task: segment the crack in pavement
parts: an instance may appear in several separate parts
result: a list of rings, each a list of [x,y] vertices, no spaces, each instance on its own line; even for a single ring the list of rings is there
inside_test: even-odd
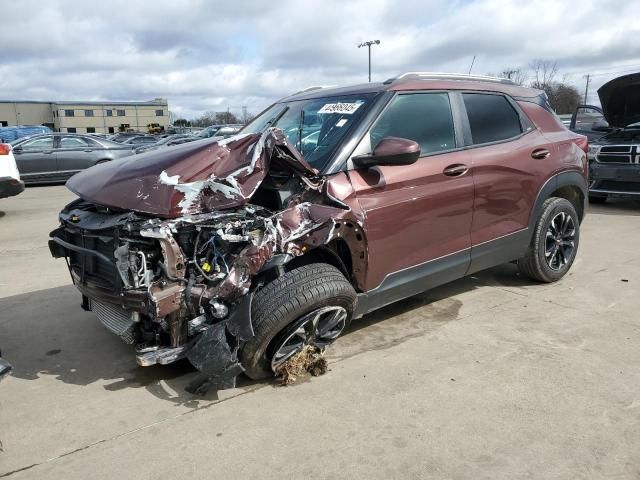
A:
[[[153,427],[175,419],[189,415],[199,411],[205,410],[219,404],[256,391],[269,386],[269,384],[255,386],[228,398],[215,401],[203,406],[196,407],[192,409],[163,419],[113,436],[108,438],[102,439],[80,447],[31,465],[0,474],[0,478],[4,478],[54,461],[64,457],[69,456],[102,444],[122,438]]]

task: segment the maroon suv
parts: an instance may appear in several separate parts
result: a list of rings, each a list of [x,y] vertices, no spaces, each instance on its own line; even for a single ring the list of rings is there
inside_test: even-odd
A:
[[[266,378],[307,344],[322,348],[334,341],[351,320],[390,303],[503,262],[517,261],[520,271],[535,280],[552,283],[566,274],[575,258],[587,199],[587,138],[569,132],[551,111],[544,93],[495,78],[412,73],[380,83],[345,88],[305,90],[273,104],[235,136],[221,141],[203,140],[98,165],[73,177],[66,186],[80,197],[64,208],[49,243],[53,257],[66,257],[73,282],[81,292],[85,309],[94,311],[103,324],[135,347],[139,365],[166,364],[185,357],[202,373],[191,390],[229,387],[243,370],[251,378]]]

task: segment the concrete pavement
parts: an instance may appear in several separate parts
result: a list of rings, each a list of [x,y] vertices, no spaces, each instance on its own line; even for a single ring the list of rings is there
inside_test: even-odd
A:
[[[187,364],[138,369],[130,349],[79,307],[80,296],[70,284],[64,261],[50,259],[46,243],[48,232],[56,226],[56,212],[73,197],[62,186],[31,188],[18,197],[0,201],[0,347],[15,367],[15,375],[0,386],[0,479],[207,478],[478,478],[611,478],[640,478],[640,252],[640,203],[617,202],[592,209],[583,226],[579,255],[570,274],[555,285],[536,285],[517,276],[512,265],[501,266],[388,307],[361,320],[329,350],[330,373],[288,388],[243,380],[236,389],[194,398],[183,390],[194,374]]]

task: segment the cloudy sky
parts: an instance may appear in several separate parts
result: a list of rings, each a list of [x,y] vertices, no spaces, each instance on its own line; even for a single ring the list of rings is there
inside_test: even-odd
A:
[[[163,0],[55,1],[2,1],[3,24],[0,33],[0,99],[75,100],[139,100],[160,97],[168,98],[171,111],[190,119],[208,110],[240,112],[244,105],[254,114],[279,97],[311,85],[344,85],[367,81],[367,51],[356,47],[362,40],[381,39],[381,44],[373,49],[373,80],[383,80],[403,71],[467,72],[475,54],[474,74],[497,73],[508,67],[526,67],[533,58],[556,60],[561,77],[584,92],[584,74],[593,74],[591,102],[597,101],[596,88],[604,82],[623,73],[640,71],[640,1],[543,0],[539,1],[495,0],[319,0],[247,1]]]

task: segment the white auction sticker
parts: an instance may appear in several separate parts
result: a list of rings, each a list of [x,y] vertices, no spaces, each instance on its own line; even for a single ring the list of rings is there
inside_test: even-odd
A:
[[[363,103],[332,103],[330,104],[326,104],[317,112],[320,114],[324,113],[335,114],[353,114]]]

